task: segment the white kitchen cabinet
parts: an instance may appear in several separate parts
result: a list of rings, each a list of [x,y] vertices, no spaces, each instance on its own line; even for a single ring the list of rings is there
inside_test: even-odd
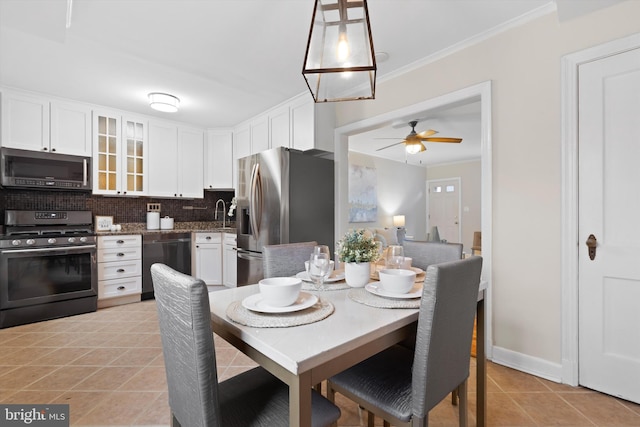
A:
[[[233,132],[230,130],[209,130],[207,133],[207,141],[205,147],[205,156],[206,160],[204,174],[205,172],[205,189],[227,189],[234,188],[233,177],[233,173],[235,169],[233,154]]]
[[[224,233],[223,244],[223,284],[227,287],[237,287],[237,238],[236,234],[228,233]]]
[[[120,304],[140,301],[140,297],[142,289],[142,252],[140,235],[108,235],[98,237],[98,307],[101,308]]]
[[[290,104],[291,138],[291,148],[303,151],[315,149],[333,152],[334,148],[335,112],[335,108],[332,103],[325,103],[315,104],[309,94],[304,94],[293,99]]]
[[[166,122],[149,121],[149,157],[148,176],[149,188],[148,192],[150,196],[165,197],[203,198],[204,180],[203,176],[204,162],[204,131],[197,129],[185,128]]]
[[[147,168],[148,164],[148,148],[147,123],[144,119],[131,116],[123,116],[118,111],[96,110],[93,115],[94,143],[93,154],[93,194],[139,196],[146,195],[148,190]]]
[[[194,277],[201,279],[209,286],[218,285],[222,285],[223,281],[222,276],[222,233],[216,232],[195,232],[193,237],[192,242],[192,270],[194,273]]]
[[[50,151],[60,153],[84,156],[92,156],[91,126],[91,118],[92,112],[89,106],[83,104],[68,102],[50,101]]]
[[[179,163],[178,176],[178,191],[179,197],[192,198],[204,198],[204,131],[200,129],[182,127],[178,127],[178,159]]]
[[[270,149],[269,138],[269,121],[267,115],[263,115],[258,117],[251,121],[251,153],[255,154]]]
[[[288,105],[286,105],[269,112],[269,124],[270,144],[271,148],[282,147],[290,148],[290,110]]]
[[[2,93],[2,146],[26,150],[51,152],[61,154],[91,156],[91,109],[85,104],[52,100],[46,97],[19,91],[4,89]]]
[[[234,129],[234,157],[236,160],[250,155],[252,154],[251,147],[251,129],[249,125]]]

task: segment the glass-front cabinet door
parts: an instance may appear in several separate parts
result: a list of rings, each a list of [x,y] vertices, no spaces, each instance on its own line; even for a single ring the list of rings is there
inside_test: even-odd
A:
[[[124,117],[117,112],[94,111],[94,121],[93,194],[120,195],[129,195],[138,196],[146,194],[148,185],[146,177],[148,148],[146,123],[142,120],[130,117]]]
[[[123,178],[123,189],[126,195],[142,195],[147,193],[147,180],[146,175],[148,154],[147,133],[146,125],[143,121],[125,117],[123,120],[123,141],[124,145],[123,156],[124,161],[122,169],[124,171]]]

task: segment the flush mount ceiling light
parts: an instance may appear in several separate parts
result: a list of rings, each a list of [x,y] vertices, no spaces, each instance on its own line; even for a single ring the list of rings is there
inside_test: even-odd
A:
[[[148,94],[149,103],[150,107],[156,110],[164,112],[177,112],[179,106],[180,100],[176,97],[170,94],[155,92],[153,92]]]
[[[316,0],[310,30],[302,73],[316,103],[323,102],[369,99],[375,99],[376,62],[366,0]]]

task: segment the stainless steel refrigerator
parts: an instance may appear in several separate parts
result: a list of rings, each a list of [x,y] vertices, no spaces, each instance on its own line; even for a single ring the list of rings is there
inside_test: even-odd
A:
[[[263,246],[268,245],[312,241],[327,245],[333,253],[334,245],[334,159],[326,157],[332,153],[304,152],[281,147],[268,150],[238,160],[237,229],[237,278],[238,286],[256,283],[263,278],[262,256]]]

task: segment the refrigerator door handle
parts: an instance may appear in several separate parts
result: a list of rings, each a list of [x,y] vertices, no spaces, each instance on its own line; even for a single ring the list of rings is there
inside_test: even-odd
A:
[[[260,229],[260,221],[262,214],[262,186],[260,177],[259,164],[255,164],[252,169],[251,182],[251,189],[249,203],[250,201],[250,217],[253,237],[257,240]]]

